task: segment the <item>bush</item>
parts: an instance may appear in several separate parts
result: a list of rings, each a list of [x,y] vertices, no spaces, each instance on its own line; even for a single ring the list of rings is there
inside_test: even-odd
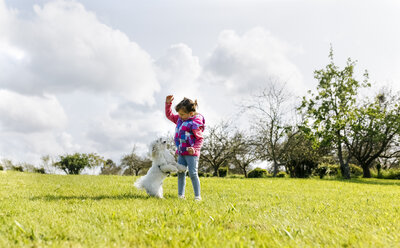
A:
[[[0,165],[0,170],[4,170],[3,166]]]
[[[392,169],[390,170],[384,172],[386,173],[382,173],[382,178],[387,179],[400,179],[400,170],[396,170]]]
[[[321,179],[326,176],[338,176],[340,171],[340,167],[338,164],[334,164],[322,163],[321,165],[320,163],[315,171],[315,172]]]
[[[226,177],[228,173],[228,167],[221,167],[219,168],[218,169],[218,176],[221,177]]]
[[[319,164],[315,172],[321,179],[326,176],[340,176],[340,165],[338,164],[320,163],[322,164]],[[362,168],[354,164],[349,164],[350,169],[350,173],[352,177],[358,177],[363,175],[363,171]]]
[[[276,177],[278,177],[282,178],[286,176],[286,173],[283,171],[281,171],[277,173]]]
[[[267,170],[259,168],[255,168],[255,169],[249,172],[248,174],[248,178],[264,178],[268,176],[268,174]]]
[[[350,173],[352,177],[358,177],[363,175],[363,169],[360,167],[354,164],[349,164],[350,169]]]
[[[24,171],[22,166],[12,166],[11,169],[15,171],[23,172]]]
[[[45,169],[43,168],[34,168],[34,173],[46,174],[45,171]]]

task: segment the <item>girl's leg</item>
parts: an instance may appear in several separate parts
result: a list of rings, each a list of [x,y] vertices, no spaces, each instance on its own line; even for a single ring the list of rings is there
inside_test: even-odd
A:
[[[194,194],[196,198],[200,198],[200,181],[198,175],[198,165],[199,157],[197,156],[185,156],[186,161],[188,166],[189,174],[193,186]]]
[[[185,193],[186,174],[186,173],[187,172],[178,172],[178,195],[179,197],[183,197]],[[182,165],[187,166],[187,165],[186,161],[184,157],[179,155],[178,158],[178,163]]]

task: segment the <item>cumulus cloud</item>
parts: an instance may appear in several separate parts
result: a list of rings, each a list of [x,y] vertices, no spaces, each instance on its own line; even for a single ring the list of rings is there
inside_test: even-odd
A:
[[[7,73],[3,73],[0,77],[0,87],[11,89],[25,94],[61,93],[79,90],[98,92],[110,92],[119,94],[131,101],[142,104],[154,104],[153,94],[160,89],[153,67],[151,57],[137,44],[129,39],[123,32],[114,29],[100,22],[94,13],[86,10],[82,4],[72,1],[57,0],[46,4],[42,7],[34,5],[34,17],[30,19],[14,19],[14,25],[12,29],[8,28],[7,35],[9,44],[13,44],[14,51],[21,51],[18,60],[8,61],[14,65]],[[11,22],[0,19],[3,26]],[[1,12],[9,12],[3,4]],[[8,53],[13,49],[7,49]]]
[[[226,90],[234,93],[245,94],[263,88],[270,78],[278,78],[283,83],[287,83],[291,88],[298,89],[303,89],[302,75],[298,67],[290,60],[290,55],[294,53],[299,53],[298,49],[279,39],[263,28],[253,28],[241,36],[232,30],[226,30],[220,33],[216,47],[206,62],[205,67],[207,81],[213,84],[222,85]]]
[[[302,75],[289,57],[299,51],[262,28],[253,29],[241,35],[231,30],[222,31],[214,48],[203,64],[188,45],[181,43],[171,45],[159,59],[153,60],[149,54],[122,32],[100,22],[95,14],[76,1],[56,0],[33,8],[32,15],[21,17],[17,12],[7,9],[4,2],[0,0],[0,84],[0,130],[0,146],[1,156],[29,160],[46,154],[57,155],[73,152],[96,152],[107,158],[117,160],[137,144],[141,153],[147,152],[147,146],[155,137],[174,131],[174,125],[167,120],[164,114],[165,94],[175,94],[175,104],[185,96],[199,101],[199,110],[206,118],[207,125],[212,125],[229,115],[235,116],[235,101],[262,87],[272,75],[294,85],[302,85]]]
[[[160,135],[164,135],[169,130],[173,131],[174,126],[168,124],[163,111],[161,110],[151,110],[139,107],[131,103],[126,103],[110,107],[106,116],[93,120],[92,126],[93,128],[87,132],[87,137],[93,142],[92,146],[96,148],[99,152],[112,154],[112,152],[117,152],[121,156],[123,153],[131,151],[134,145],[142,144],[143,149],[147,149],[147,144]],[[146,152],[145,150],[141,150],[140,152]]]
[[[185,97],[193,98],[198,90],[199,86],[198,79],[202,71],[198,56],[193,55],[191,48],[185,44],[181,43],[179,44],[174,44],[167,50],[165,55],[158,59],[155,63],[158,78],[162,87],[161,93],[163,96],[167,94],[174,94],[178,100],[179,99]]]
[[[76,152],[80,152],[81,147],[77,144],[73,144],[73,140],[69,133],[63,132],[52,132],[30,133],[2,132],[0,134],[0,139],[7,142],[0,142],[0,157],[4,158],[11,159],[15,162],[19,162],[24,161],[29,163],[33,163],[37,165],[41,162],[40,158],[45,155],[49,155],[57,159],[58,156],[68,153]]]
[[[62,107],[56,98],[50,95],[45,95],[44,97],[34,96],[27,96],[6,90],[0,90],[0,126],[3,131],[10,131],[26,133],[42,132],[65,127],[67,121],[67,117]]]

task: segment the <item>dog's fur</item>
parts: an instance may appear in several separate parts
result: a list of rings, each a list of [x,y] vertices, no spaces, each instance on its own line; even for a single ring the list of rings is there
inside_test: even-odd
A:
[[[170,172],[186,172],[187,168],[186,166],[181,165],[176,162],[174,157],[167,148],[167,143],[165,139],[159,138],[151,143],[150,147],[150,151],[152,160],[152,165],[146,175],[138,179],[134,184],[136,188],[146,190],[147,194],[160,198],[163,198],[163,191],[162,184],[164,180]]]

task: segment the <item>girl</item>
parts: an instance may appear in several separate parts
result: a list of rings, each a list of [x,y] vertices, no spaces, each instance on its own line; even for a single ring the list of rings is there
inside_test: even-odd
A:
[[[171,106],[174,99],[173,95],[168,95],[166,98],[165,109],[166,117],[176,124],[175,139],[175,144],[177,148],[178,159],[178,163],[188,167],[189,175],[191,179],[195,196],[195,200],[201,200],[200,189],[200,183],[198,175],[198,162],[200,154],[200,150],[203,142],[203,138],[202,133],[205,127],[205,120],[203,116],[196,112],[197,104],[197,100],[193,101],[185,97],[175,108],[179,115],[172,114]],[[178,198],[184,198],[186,178],[186,172],[178,173]]]

